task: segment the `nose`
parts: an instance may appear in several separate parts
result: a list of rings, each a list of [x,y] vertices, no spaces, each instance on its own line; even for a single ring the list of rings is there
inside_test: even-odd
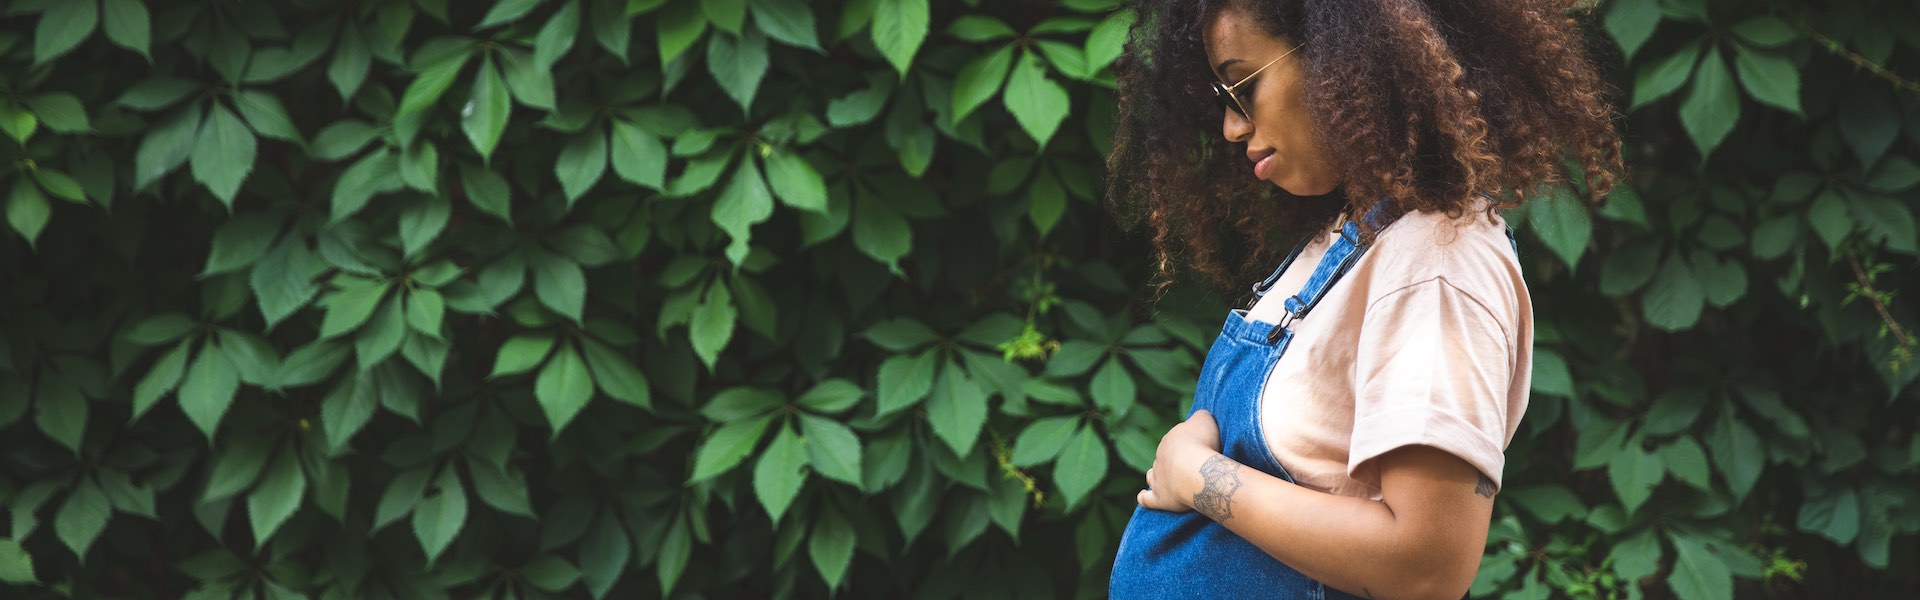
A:
[[[1237,143],[1244,141],[1252,135],[1254,128],[1251,122],[1234,111],[1223,107],[1221,110],[1223,114],[1222,131],[1223,136],[1228,142]]]

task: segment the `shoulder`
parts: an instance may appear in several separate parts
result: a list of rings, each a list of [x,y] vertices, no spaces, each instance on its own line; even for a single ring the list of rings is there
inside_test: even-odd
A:
[[[1369,283],[1369,304],[1422,287],[1438,287],[1465,295],[1486,306],[1496,319],[1507,323],[1531,316],[1523,275],[1504,221],[1499,215],[1473,209],[1456,216],[1430,211],[1407,213],[1379,233],[1362,264],[1356,264],[1356,270],[1364,270]]]

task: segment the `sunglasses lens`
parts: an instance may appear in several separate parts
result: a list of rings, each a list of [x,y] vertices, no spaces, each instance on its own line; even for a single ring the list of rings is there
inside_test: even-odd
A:
[[[1215,94],[1221,106],[1225,109],[1233,112],[1243,118],[1247,118],[1247,114],[1233,94],[1222,85],[1216,82],[1211,82],[1211,87]]]

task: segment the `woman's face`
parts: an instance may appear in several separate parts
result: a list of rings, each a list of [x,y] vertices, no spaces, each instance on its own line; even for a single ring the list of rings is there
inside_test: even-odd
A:
[[[1266,34],[1251,17],[1234,8],[1222,9],[1205,30],[1206,52],[1215,77],[1225,85],[1233,85],[1259,70],[1258,75],[1233,90],[1249,113],[1251,120],[1223,108],[1222,134],[1231,143],[1245,143],[1249,174],[1258,179],[1268,181],[1297,196],[1316,196],[1332,192],[1341,181],[1328,153],[1316,141],[1305,104],[1304,70],[1299,54],[1286,54],[1295,48],[1291,41]],[[1262,66],[1284,55],[1281,59],[1260,71]]]

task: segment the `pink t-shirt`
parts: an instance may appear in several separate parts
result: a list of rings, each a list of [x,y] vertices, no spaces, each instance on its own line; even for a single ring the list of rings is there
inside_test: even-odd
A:
[[[1373,246],[1294,329],[1294,340],[1272,371],[1260,397],[1261,427],[1275,457],[1301,485],[1335,495],[1380,499],[1379,466],[1371,460],[1398,447],[1427,445],[1461,457],[1500,486],[1505,450],[1525,412],[1530,388],[1532,312],[1528,291],[1501,222],[1489,222],[1484,212],[1472,211],[1452,220],[1442,213],[1409,213],[1380,233]],[[1284,299],[1300,289],[1337,234],[1329,231],[1310,243],[1268,294],[1251,309],[1248,318],[1273,323],[1284,314]]]

